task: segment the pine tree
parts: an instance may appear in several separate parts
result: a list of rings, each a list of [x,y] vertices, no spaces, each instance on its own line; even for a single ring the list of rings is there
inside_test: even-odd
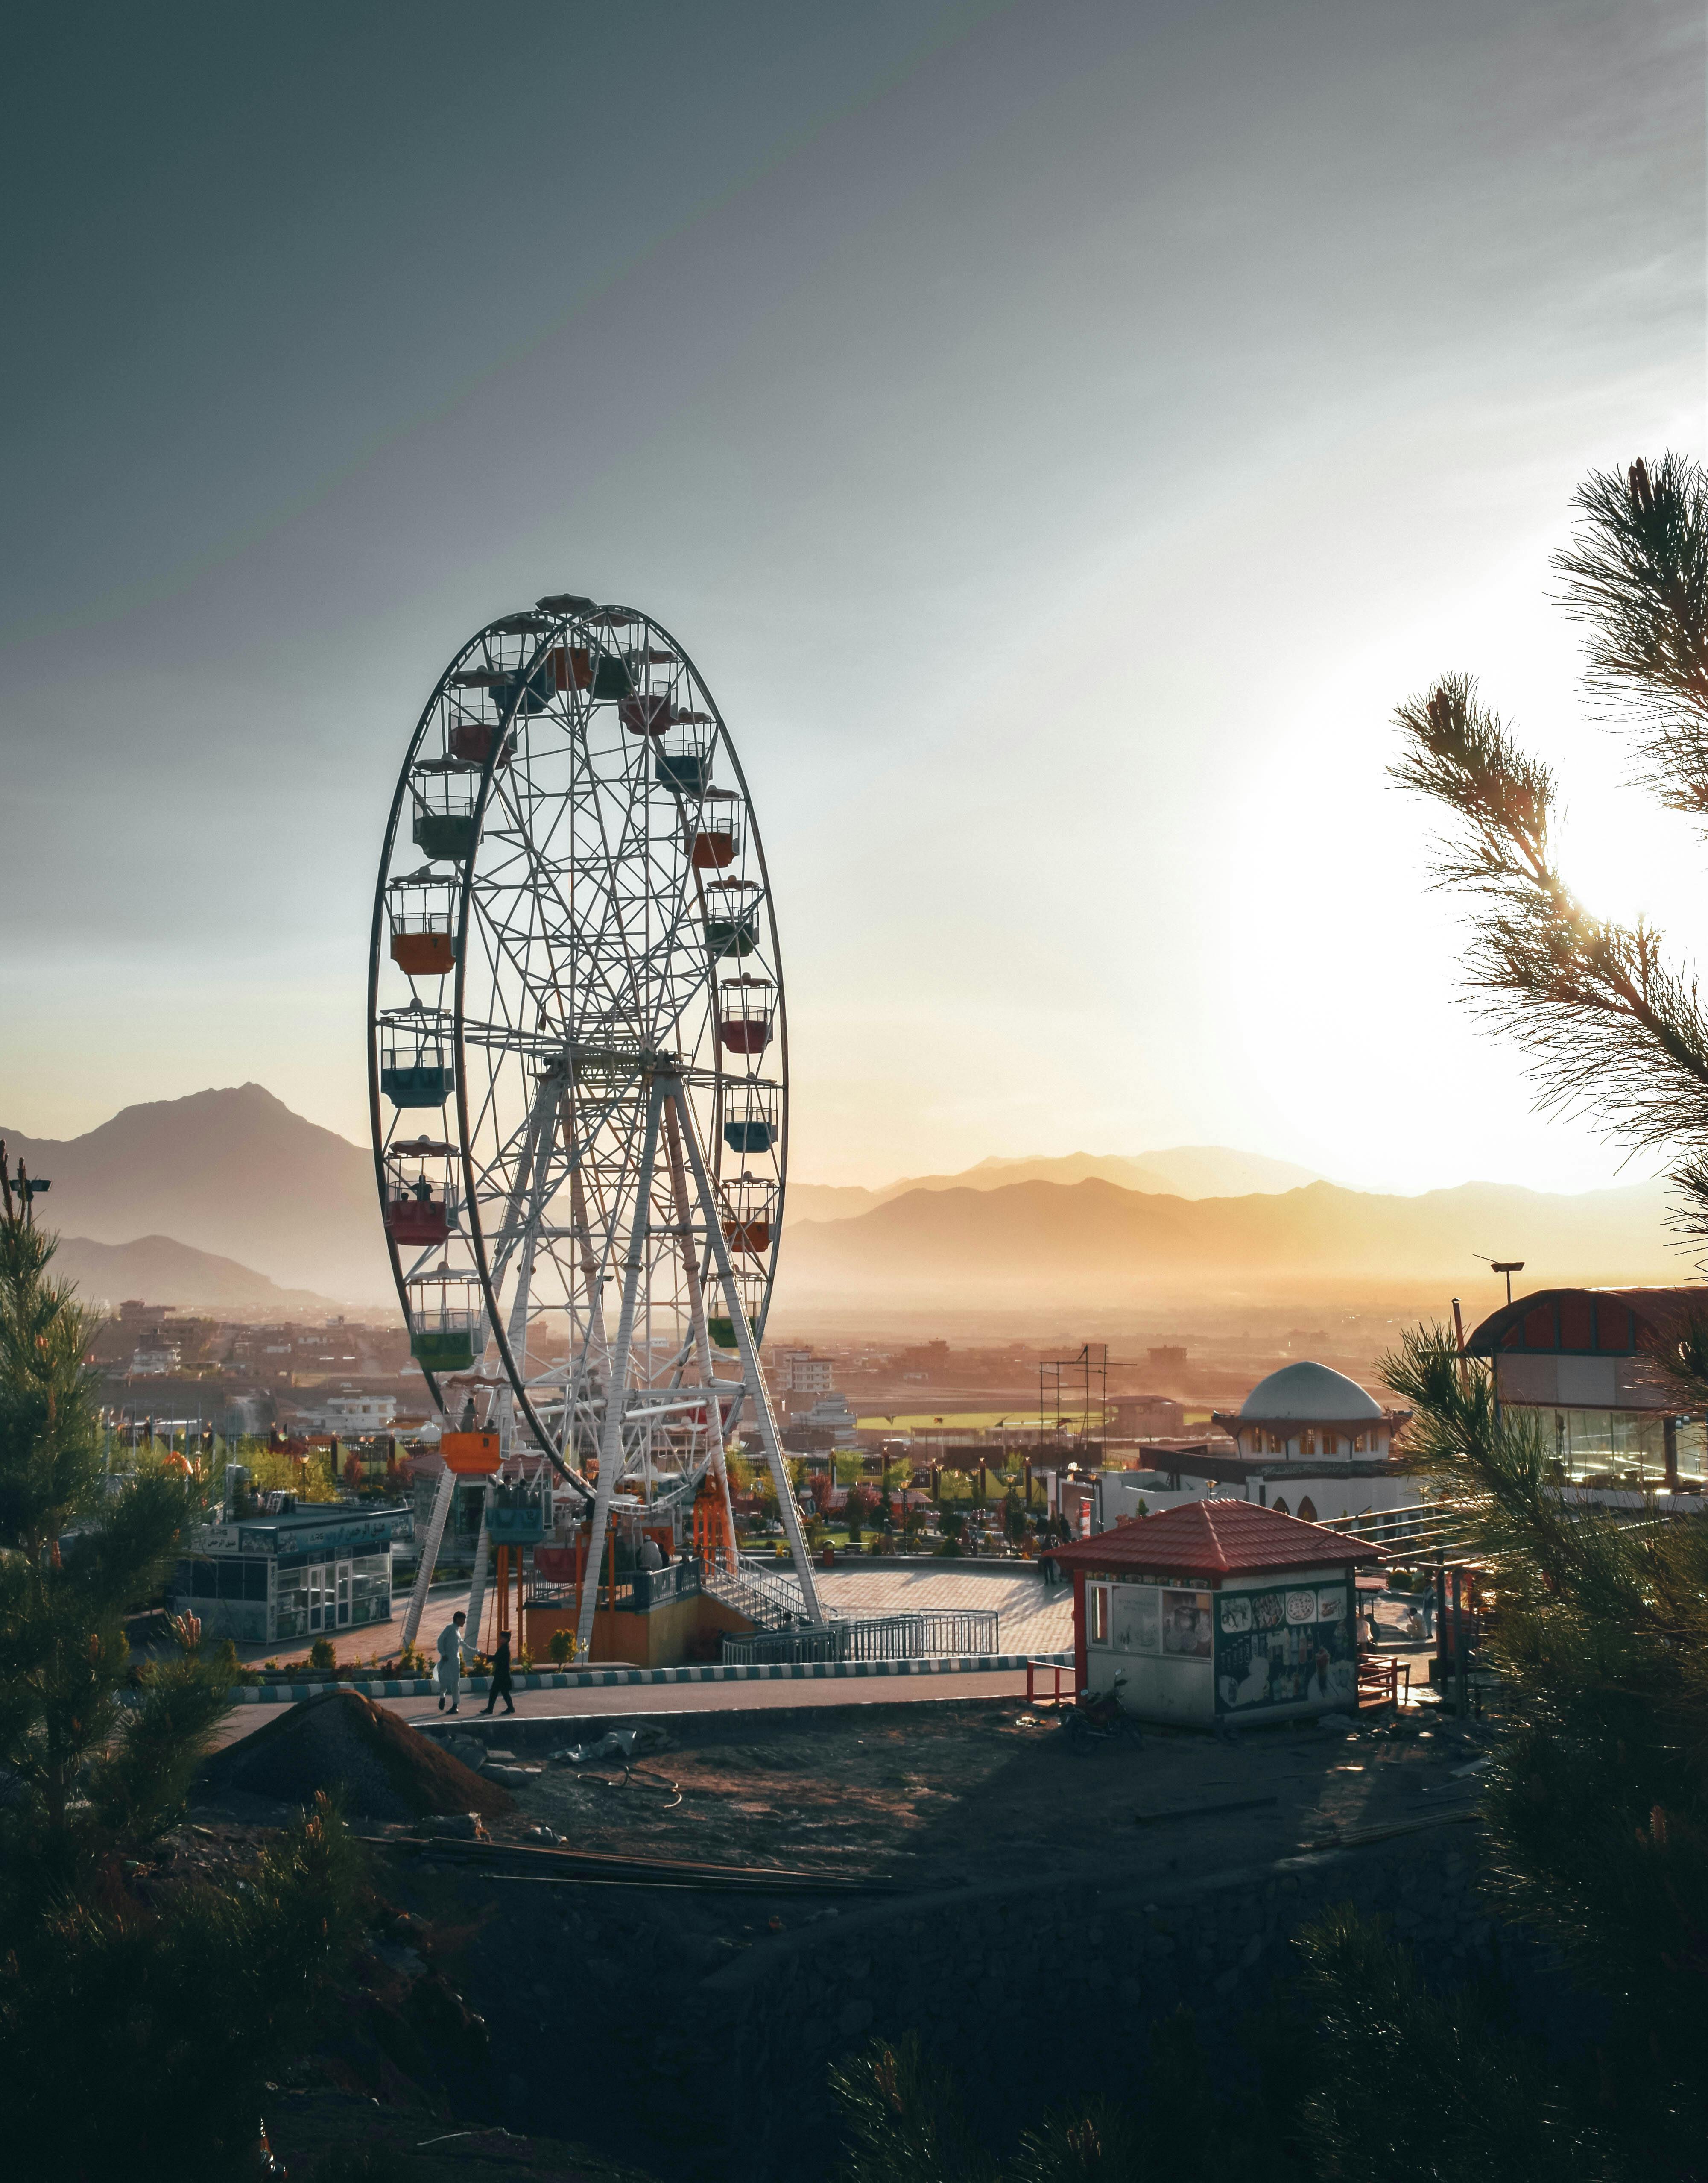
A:
[[[1487,1793],[1495,1880],[1511,1911],[1547,1931],[1614,2008],[1617,2065],[1604,2071],[1609,2127],[1655,2174],[1694,2172],[1708,2130],[1708,2097],[1666,2027],[1693,2020],[1708,1997],[1708,1526],[1700,1519],[1628,1525],[1561,1502],[1534,1419],[1498,1407],[1487,1370],[1467,1364],[1441,1329],[1407,1336],[1384,1375],[1416,1408],[1408,1440],[1418,1469],[1447,1483],[1466,1506],[1498,1601],[1490,1641],[1507,1685],[1509,1719]],[[1544,1108],[1589,1114],[1633,1149],[1670,1152],[1681,1233],[1708,1241],[1708,1025],[1695,979],[1651,926],[1596,918],[1566,886],[1555,848],[1557,787],[1550,768],[1520,747],[1463,675],[1446,677],[1398,709],[1406,747],[1394,775],[1444,814],[1435,880],[1471,898],[1465,972],[1488,1017],[1526,1051]],[[1555,558],[1567,612],[1586,626],[1589,691],[1633,738],[1637,782],[1666,806],[1708,825],[1708,475],[1672,454],[1588,478],[1574,500],[1579,519],[1570,547]],[[1682,1407],[1708,1396],[1708,1319],[1655,1363],[1675,1379]]]
[[[1586,1987],[1605,1997],[1614,2012],[1601,2124],[1652,2160],[1651,2175],[1689,2174],[1708,2136],[1708,2092],[1694,2057],[1664,2028],[1694,2020],[1708,2000],[1708,1522],[1700,1517],[1633,1523],[1562,1501],[1534,1414],[1498,1406],[1487,1368],[1467,1364],[1445,1329],[1411,1332],[1383,1367],[1387,1383],[1415,1406],[1406,1439],[1415,1468],[1447,1487],[1463,1511],[1495,1597],[1488,1645],[1502,1675],[1505,1721],[1485,1790],[1491,1885],[1507,1912],[1560,1946]]]
[[[319,1809],[259,1861],[241,1887],[150,1887],[126,1876],[182,1813],[192,1773],[228,1703],[228,1674],[192,1642],[133,1672],[124,1630],[127,1612],[152,1597],[186,1530],[202,1516],[200,1482],[164,1469],[118,1480],[106,1475],[86,1358],[94,1323],[48,1270],[56,1241],[35,1224],[28,1177],[9,1175],[0,1147],[0,2108],[8,2159],[19,2175],[149,2180],[252,2173],[261,2080],[284,2046],[307,2036],[315,2003],[352,1939],[358,1884],[353,1845],[335,1814]]]

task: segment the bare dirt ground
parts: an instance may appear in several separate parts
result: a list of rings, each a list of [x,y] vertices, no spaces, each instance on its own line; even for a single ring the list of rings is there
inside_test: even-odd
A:
[[[1112,1742],[1076,1755],[1055,1719],[1013,1696],[849,1703],[704,1708],[564,1714],[558,1692],[559,1711],[502,1719],[417,1715],[417,1725],[501,1772],[516,1808],[485,1824],[496,1857],[422,1837],[424,1822],[358,1825],[374,1842],[372,1929],[360,1977],[316,2051],[281,2075],[269,2119],[280,2152],[302,2174],[319,2148],[356,2136],[408,2152],[408,2172],[427,2178],[479,2172],[615,2183],[625,2155],[662,2176],[689,2172],[622,2115],[625,2025],[574,2110],[602,2153],[525,2133],[542,2114],[536,2062],[582,2014],[588,1992],[629,1996],[636,1964],[668,1961],[674,1976],[704,1976],[775,1934],[834,1914],[835,1897],[758,1884],[733,1893],[638,1875],[619,1882],[538,1855],[546,1828],[571,1850],[918,1889],[1108,1872],[1169,1881],[1264,1863],[1301,1848],[1473,1810],[1483,1731],[1416,1709],[1401,1719],[1278,1725],[1224,1743],[1206,1734],[1147,1730],[1142,1748]],[[163,1850],[171,1881],[252,1856],[288,1808],[209,1790]],[[631,1723],[662,1739],[632,1763],[555,1756]]]
[[[981,1698],[918,1704],[637,1714],[668,1741],[625,1769],[613,1760],[576,1766],[551,1755],[607,1731],[612,1718],[481,1719],[476,1730],[491,1751],[542,1770],[511,1781],[518,1811],[493,1827],[494,1838],[526,1839],[529,1826],[547,1825],[573,1848],[847,1875],[893,1877],[912,1886],[1044,1874],[1101,1859],[1172,1876],[1284,1855],[1291,1848],[1422,1818],[1474,1796],[1477,1779],[1456,1773],[1477,1756],[1478,1733],[1417,1710],[1400,1722],[1282,1725],[1223,1743],[1204,1733],[1149,1730],[1140,1749],[1118,1741],[1073,1750],[1053,1715],[1013,1700]]]

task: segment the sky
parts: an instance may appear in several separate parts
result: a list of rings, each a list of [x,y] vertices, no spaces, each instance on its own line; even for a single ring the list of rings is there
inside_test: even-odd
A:
[[[1001,1157],[1229,1142],[1367,1186],[1416,1191],[1479,1177],[1580,1190],[1639,1174],[1584,1125],[1537,1116],[1515,1053],[1479,1034],[1459,994],[1456,910],[1428,889],[1428,815],[1388,786],[1395,703],[1459,668],[1557,765],[1571,814],[1567,866],[1586,898],[1701,946],[1701,842],[1624,787],[1624,752],[1580,703],[1576,636],[1548,597],[1573,487],[1589,469],[1705,445],[1705,21],[1698,5],[1484,0],[861,0],[857,7],[533,4],[73,5],[14,18],[4,186],[0,629],[0,1125],[68,1136],[132,1103],[256,1079],[314,1121],[365,1138],[365,958],[374,869],[396,765],[435,676],[474,628],[549,591],[584,591],[652,612],[702,668],[740,749],[773,875],[789,995],[796,1175],[868,1183]]]

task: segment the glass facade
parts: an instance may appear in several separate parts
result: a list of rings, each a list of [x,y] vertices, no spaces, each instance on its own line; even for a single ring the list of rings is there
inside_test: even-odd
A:
[[[1545,1447],[1551,1448],[1564,1479],[1573,1485],[1626,1490],[1661,1490],[1666,1483],[1666,1417],[1654,1411],[1547,1408],[1533,1412],[1541,1424]],[[1676,1425],[1677,1465],[1680,1483],[1708,1480],[1708,1427],[1700,1419],[1687,1419]]]
[[[353,1625],[388,1619],[391,1607],[390,1558],[388,1553],[354,1558],[351,1564],[350,1595],[351,1602],[350,1620]]]
[[[272,1637],[280,1640],[299,1639],[388,1619],[391,1604],[389,1552],[313,1563],[301,1558],[279,1563]]]

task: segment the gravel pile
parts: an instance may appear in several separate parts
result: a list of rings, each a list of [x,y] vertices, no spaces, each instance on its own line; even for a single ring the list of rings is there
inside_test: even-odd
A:
[[[475,1773],[455,1757],[360,1693],[335,1690],[296,1705],[253,1734],[214,1754],[202,1776],[211,1791],[228,1791],[307,1806],[318,1791],[340,1791],[346,1814],[376,1820],[406,1821],[430,1814],[474,1813],[494,1817],[514,1808],[508,1789]]]

